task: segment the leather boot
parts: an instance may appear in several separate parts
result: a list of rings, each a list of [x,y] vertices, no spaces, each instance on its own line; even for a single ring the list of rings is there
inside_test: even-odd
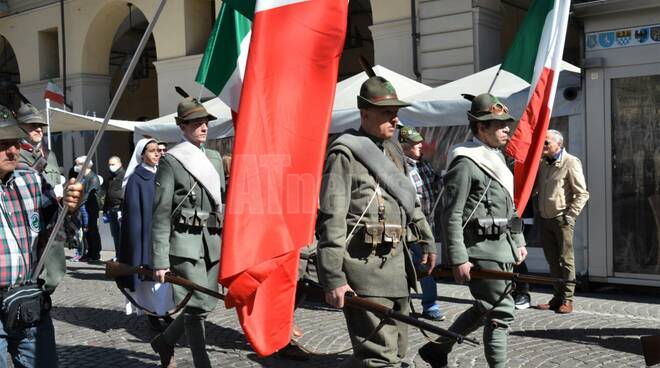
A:
[[[447,367],[448,361],[448,354],[451,348],[451,345],[434,343],[435,342],[430,342],[421,347],[418,352],[421,358],[433,368],[443,368]]]
[[[535,309],[544,310],[550,310],[557,311],[559,308],[561,304],[562,303],[554,298],[547,303],[545,304],[538,304]]]
[[[161,363],[161,368],[176,368],[177,366],[174,356],[174,347],[166,343],[163,338],[161,334],[159,334],[151,340],[150,344],[153,350],[159,355]]]
[[[572,312],[573,310],[573,302],[570,300],[565,300],[559,307],[556,311],[556,313],[563,314],[567,314]]]

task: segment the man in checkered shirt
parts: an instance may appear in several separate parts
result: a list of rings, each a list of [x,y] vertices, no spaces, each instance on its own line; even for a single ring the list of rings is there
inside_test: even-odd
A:
[[[0,105],[0,206],[0,301],[9,289],[26,284],[32,276],[31,272],[37,264],[39,255],[47,242],[50,231],[56,221],[60,208],[56,200],[53,189],[40,174],[26,165],[18,163],[20,152],[20,140],[28,135],[18,126],[11,111]],[[4,313],[0,313],[0,367],[7,367],[10,353],[14,367],[57,367],[57,359],[53,324],[46,306],[42,310],[41,320],[36,326],[16,329],[6,328]],[[39,277],[39,283],[48,293],[52,292],[65,273],[65,266],[63,245],[65,236],[62,228],[48,253],[44,268]],[[79,206],[83,186],[72,180],[65,191],[63,202],[69,206],[70,212],[76,212]]]
[[[429,224],[433,229],[434,223],[432,213],[433,207],[439,193],[440,183],[440,178],[434,171],[430,162],[422,159],[422,147],[424,139],[422,135],[412,127],[405,126],[400,129],[399,140],[404,152],[408,175],[412,182],[417,192],[417,197],[421,204],[422,211],[426,217]],[[437,297],[437,286],[435,280],[431,277],[425,277],[419,279],[422,291],[422,316],[428,319],[436,321],[442,321],[446,317],[441,313],[440,308],[436,301]],[[417,268],[420,268],[421,250],[416,244],[412,244],[410,248],[413,262]]]

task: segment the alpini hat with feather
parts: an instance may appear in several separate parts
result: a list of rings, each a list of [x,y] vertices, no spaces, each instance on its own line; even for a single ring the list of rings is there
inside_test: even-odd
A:
[[[480,121],[484,122],[496,120],[505,121],[515,121],[515,119],[509,115],[509,111],[506,105],[505,105],[496,97],[488,93],[484,93],[475,97],[470,95],[464,94],[463,97],[472,101],[470,110],[467,113],[468,120],[471,122],[475,122]]]
[[[13,140],[17,139],[26,138],[27,136],[26,132],[20,128],[11,110],[4,106],[0,105],[0,140]]]

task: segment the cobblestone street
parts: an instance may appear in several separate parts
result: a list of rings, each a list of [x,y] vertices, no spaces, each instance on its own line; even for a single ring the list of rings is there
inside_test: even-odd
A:
[[[639,340],[640,335],[660,334],[660,300],[656,297],[638,297],[631,294],[611,293],[580,293],[575,300],[575,313],[563,315],[531,309],[517,312],[509,341],[509,367],[644,367]],[[53,317],[57,336],[59,358],[61,367],[158,367],[158,357],[151,349],[148,342],[154,335],[143,317],[125,315],[123,311],[123,298],[113,282],[105,279],[103,264],[68,263],[68,273],[54,295]],[[273,358],[259,358],[250,348],[243,335],[233,310],[226,310],[220,303],[207,322],[208,351],[215,367],[336,367],[350,352],[335,354],[350,346],[341,312],[316,305],[306,305],[296,311],[296,322],[304,332],[301,342],[311,350],[322,353],[307,362],[301,363]],[[450,284],[439,284],[440,305],[448,320],[437,323],[441,327],[447,328],[453,319],[471,303],[467,287]],[[464,344],[456,347],[450,357],[450,366],[469,367],[487,367],[481,348]],[[426,340],[417,330],[410,330],[410,347],[405,361],[411,367],[428,367],[417,355],[417,350]],[[192,357],[182,341],[175,351],[179,367],[192,367]],[[532,304],[547,302],[549,298],[548,289],[532,293]],[[113,253],[103,252],[102,259],[109,259]],[[481,340],[480,331],[472,336]],[[415,298],[415,304],[419,309],[419,298]]]

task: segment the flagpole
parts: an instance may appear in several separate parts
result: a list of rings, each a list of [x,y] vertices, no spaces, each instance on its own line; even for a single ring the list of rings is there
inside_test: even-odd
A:
[[[127,69],[118,87],[107,111],[102,125],[95,137],[87,153],[85,162],[83,164],[81,169],[76,178],[76,183],[80,182],[88,167],[91,160],[91,155],[95,152],[106,129],[117,105],[131,77],[141,55],[147,43],[155,25],[167,0],[161,0],[155,12],[153,17],[144,33]],[[38,276],[44,266],[47,254],[59,231],[62,226],[68,211],[68,206],[64,204],[52,229],[46,245],[33,274]]]
[[[51,136],[50,115],[50,99],[46,98],[45,100],[46,104],[46,113],[47,133],[47,137],[48,149],[52,151],[51,140]]]
[[[500,74],[501,68],[501,63],[499,68],[487,92],[490,93],[491,93],[493,87],[495,83],[495,82]]]

